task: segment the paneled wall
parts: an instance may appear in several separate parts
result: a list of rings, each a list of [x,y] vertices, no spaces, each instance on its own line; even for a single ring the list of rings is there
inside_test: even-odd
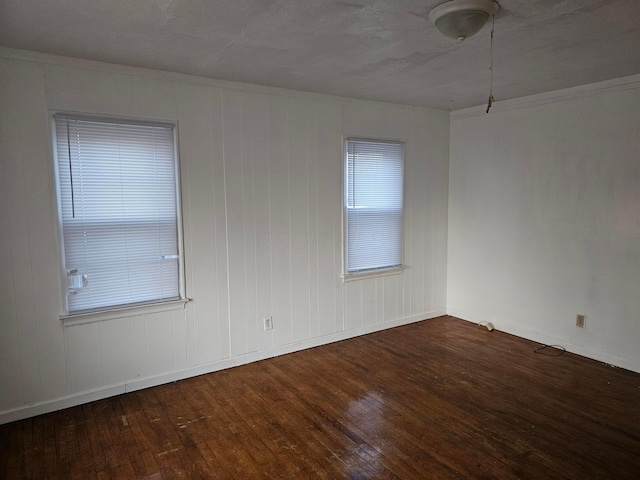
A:
[[[178,379],[445,313],[446,287],[449,114],[416,108],[278,90],[2,49],[0,53],[0,363],[0,423],[134,389]],[[64,293],[61,286],[60,253],[49,117],[55,111],[76,112],[178,122],[186,289],[190,301],[185,308],[64,327],[59,320]],[[405,260],[409,267],[403,274],[344,283],[340,277],[342,269],[342,135],[354,135],[405,140],[406,144],[406,177]],[[264,332],[261,318],[272,315],[275,329]]]
[[[482,111],[455,112],[451,127],[451,155],[449,215],[448,313],[470,320],[494,322],[496,328],[545,343],[559,345],[586,356],[640,372],[640,114],[640,76],[629,78],[499,104],[488,116]],[[576,314],[586,314],[586,329],[576,327]]]

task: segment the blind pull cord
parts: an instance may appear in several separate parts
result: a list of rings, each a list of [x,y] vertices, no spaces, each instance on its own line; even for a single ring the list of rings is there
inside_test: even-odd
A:
[[[495,15],[492,15],[492,25],[490,37],[490,57],[491,55],[490,62],[490,89],[487,108],[485,113],[488,113],[492,105],[495,100],[492,93],[493,87],[493,62],[494,58],[493,47],[494,31],[495,19]]]
[[[68,154],[69,162],[70,184],[71,198],[72,218],[75,218],[75,212],[74,189],[73,177],[72,166],[71,149],[70,145],[69,120],[66,120],[67,128],[67,138]]]

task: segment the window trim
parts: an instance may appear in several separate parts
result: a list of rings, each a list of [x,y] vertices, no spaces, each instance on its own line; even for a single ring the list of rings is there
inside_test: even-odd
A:
[[[342,174],[341,197],[342,203],[341,207],[342,227],[342,272],[340,276],[344,283],[359,280],[404,274],[405,269],[411,268],[405,262],[405,241],[406,185],[407,141],[401,138],[375,137],[343,134],[341,147],[342,165]],[[347,272],[347,208],[346,204],[347,198],[347,157],[346,153],[348,140],[359,140],[372,142],[389,143],[402,143],[403,147],[403,195],[402,214],[400,252],[401,264],[396,266],[382,267],[374,269],[351,272]]]
[[[344,283],[359,280],[365,280],[365,279],[399,275],[403,274],[406,269],[411,268],[408,266],[403,264],[395,267],[382,268],[369,270],[360,272],[348,273],[343,273],[341,277]]]
[[[60,315],[59,319],[65,327],[123,318],[179,310],[185,308],[187,303],[191,302],[193,299],[185,298],[174,300],[125,306],[123,307],[100,310],[75,314],[68,314]]]
[[[69,326],[125,317],[148,314],[185,308],[186,304],[193,300],[186,295],[186,280],[184,246],[184,234],[182,208],[182,185],[180,171],[179,140],[179,123],[175,121],[105,114],[90,114],[56,109],[49,111],[49,131],[50,135],[52,172],[54,179],[54,202],[57,218],[58,266],[61,289],[60,293],[62,312],[58,317],[63,326]],[[176,216],[178,259],[178,298],[167,300],[155,300],[142,303],[117,305],[73,313],[69,313],[67,294],[67,274],[64,261],[65,253],[63,221],[61,207],[61,189],[57,163],[56,127],[55,123],[56,117],[67,117],[87,121],[122,123],[147,126],[171,126],[173,135],[174,175],[176,186]]]

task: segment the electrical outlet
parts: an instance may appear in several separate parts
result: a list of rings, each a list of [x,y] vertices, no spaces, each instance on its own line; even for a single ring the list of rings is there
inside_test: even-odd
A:
[[[581,314],[577,314],[576,319],[576,326],[580,328],[585,328],[585,315]]]
[[[263,321],[264,329],[265,331],[274,329],[273,328],[273,320],[271,315],[267,317],[265,317],[264,316]]]

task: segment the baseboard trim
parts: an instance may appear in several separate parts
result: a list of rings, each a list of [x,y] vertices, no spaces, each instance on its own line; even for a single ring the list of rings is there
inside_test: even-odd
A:
[[[487,318],[454,308],[447,308],[447,314],[460,319],[473,323],[477,323],[489,321],[492,322],[496,330],[501,331],[522,338],[546,345],[557,345],[561,346],[568,351],[575,354],[619,368],[623,368],[640,374],[640,365],[623,358],[603,352],[594,350],[584,346],[571,343],[561,338],[547,335],[541,332],[522,328],[495,318]]]
[[[272,348],[268,350],[241,355],[166,373],[160,375],[136,379],[121,383],[84,391],[50,400],[31,404],[0,412],[0,424],[8,423],[114,396],[218,371],[290,353],[336,342],[384,330],[441,316],[446,314],[446,309],[438,309],[385,323],[360,327],[352,330],[344,331]]]

